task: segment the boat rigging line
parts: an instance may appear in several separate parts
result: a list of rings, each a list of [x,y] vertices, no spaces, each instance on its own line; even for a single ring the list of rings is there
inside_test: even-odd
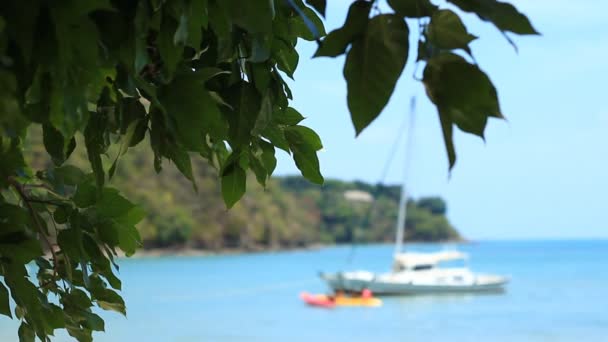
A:
[[[405,133],[407,132],[406,146],[404,160],[404,167],[402,185],[402,189],[400,201],[400,206],[397,228],[397,245],[394,253],[399,253],[401,250],[404,236],[405,220],[406,212],[401,207],[406,207],[407,203],[406,186],[406,182],[412,153],[416,107],[416,95],[410,97],[409,114],[405,116],[403,121],[398,130],[395,140],[392,145],[387,159],[378,182],[376,183],[375,194],[379,193],[382,185],[385,183],[390,167]],[[356,252],[357,243],[355,227],[351,227],[352,232],[351,234],[353,241],[347,260],[347,264],[351,264]],[[368,226],[375,211],[377,206],[377,202],[375,199],[371,205],[366,214],[363,222],[363,226]]]

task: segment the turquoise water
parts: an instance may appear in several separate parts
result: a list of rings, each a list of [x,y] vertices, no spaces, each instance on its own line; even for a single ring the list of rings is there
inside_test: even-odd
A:
[[[174,257],[127,259],[120,261],[128,318],[112,313],[105,313],[107,334],[96,334],[96,341],[384,341],[470,341],[481,340],[504,341],[571,341],[576,339],[599,341],[608,339],[608,241],[519,241],[515,242],[485,242],[461,245],[459,249],[471,254],[469,266],[476,271],[509,275],[512,280],[504,294],[482,295],[434,295],[385,298],[381,308],[339,308],[331,310],[306,307],[297,296],[302,290],[324,292],[325,286],[317,277],[317,272],[359,268],[380,271],[388,270],[392,251],[391,245],[357,246],[351,264],[347,262],[351,247],[342,247],[305,251],[202,257]],[[0,341],[16,340],[15,322],[0,318]],[[407,245],[409,250],[438,250],[441,245]],[[67,340],[66,334],[59,334],[57,340]]]

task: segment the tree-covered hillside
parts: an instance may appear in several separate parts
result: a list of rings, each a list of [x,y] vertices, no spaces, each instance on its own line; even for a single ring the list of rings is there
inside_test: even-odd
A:
[[[228,211],[222,201],[216,169],[203,160],[193,160],[193,173],[197,189],[193,189],[192,183],[182,175],[174,165],[166,165],[158,176],[152,168],[154,155],[144,147],[136,147],[134,151],[122,157],[110,182],[122,191],[127,198],[141,205],[148,215],[138,226],[145,248],[198,248],[214,250],[233,248],[253,250],[269,248],[282,248],[301,247],[316,243],[384,242],[393,240],[399,199],[399,186],[376,186],[361,182],[346,182],[328,179],[323,186],[313,184],[301,177],[276,177],[269,180],[265,189],[253,181],[249,182],[245,198]],[[436,241],[460,239],[459,233],[450,225],[445,215],[446,209],[445,202],[438,198],[423,198],[417,201],[410,200],[408,204],[408,217],[406,223],[406,239],[418,241]],[[47,167],[51,166],[51,161],[45,158],[41,132],[34,129],[30,131],[28,149],[32,163]],[[88,164],[85,152],[77,149],[67,162],[87,169]],[[109,169],[118,151],[111,151],[104,160]]]

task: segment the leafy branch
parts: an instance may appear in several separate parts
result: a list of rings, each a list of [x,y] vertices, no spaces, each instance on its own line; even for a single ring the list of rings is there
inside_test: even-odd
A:
[[[27,1],[27,11],[19,0],[0,1],[0,199],[0,314],[21,319],[20,340],[46,339],[61,328],[80,341],[91,341],[92,332],[106,329],[102,319],[91,311],[92,305],[126,314],[125,303],[118,293],[122,284],[112,271],[117,248],[130,257],[142,243],[136,225],[146,214],[106,184],[120,171],[119,160],[144,140],[154,155],[152,167],[158,173],[170,162],[198,189],[192,160],[206,161],[216,168],[225,205],[232,208],[246,192],[248,172],[265,188],[276,166],[276,148],[290,154],[303,176],[313,183],[324,183],[317,152],[323,147],[319,135],[301,123],[305,117],[290,105],[294,95],[284,77],[294,78],[300,57],[295,46],[300,39],[320,42],[314,57],[346,56],[343,72],[347,87],[347,101],[356,134],[360,134],[384,110],[409,59],[410,18],[422,22],[415,64],[423,66],[422,82],[431,101],[436,104],[451,169],[457,159],[452,137],[454,128],[483,137],[488,118],[502,118],[497,91],[487,75],[472,60],[470,44],[475,38],[460,20],[460,13],[469,12],[506,34],[538,34],[527,18],[512,5],[494,0],[448,0],[457,10],[442,8],[427,0],[386,0],[392,11],[380,14],[376,1],[353,1],[343,26],[326,34],[323,24],[327,0],[300,0],[74,1],[69,3],[38,0]],[[39,132],[49,161],[34,177],[24,144],[27,132]],[[76,150],[86,152],[91,172],[66,162]],[[48,213],[56,231],[57,245],[53,245],[38,209]],[[35,260],[39,288],[31,282],[25,265]],[[50,250],[52,264],[43,257],[42,244]],[[57,296],[58,304],[48,302],[50,292]],[[31,196],[42,188],[47,196]],[[51,286],[59,281],[70,286]]]

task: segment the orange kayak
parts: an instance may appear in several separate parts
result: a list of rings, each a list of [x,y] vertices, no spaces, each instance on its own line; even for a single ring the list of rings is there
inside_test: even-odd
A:
[[[335,307],[336,303],[333,299],[326,295],[318,294],[310,294],[306,292],[301,292],[300,297],[307,305],[327,308],[331,308]]]

